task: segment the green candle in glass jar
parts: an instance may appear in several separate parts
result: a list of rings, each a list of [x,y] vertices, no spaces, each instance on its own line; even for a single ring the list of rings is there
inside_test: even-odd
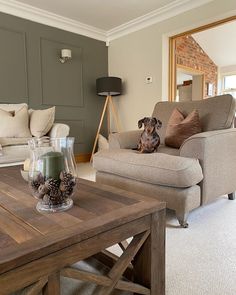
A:
[[[59,152],[55,152],[51,151],[41,156],[42,164],[42,173],[45,178],[46,176],[46,179],[51,178],[58,180],[60,175],[61,171],[63,171],[65,167],[64,162],[64,158],[63,153]]]

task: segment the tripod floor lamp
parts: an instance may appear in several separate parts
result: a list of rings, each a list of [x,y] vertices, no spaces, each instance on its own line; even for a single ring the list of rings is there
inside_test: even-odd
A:
[[[106,96],[106,98],[100,120],[95,139],[91,156],[90,161],[91,162],[94,153],[97,145],[99,134],[101,129],[105,114],[107,111],[107,122],[108,134],[110,133],[111,129],[111,121],[110,112],[112,112],[116,127],[118,132],[120,132],[120,126],[117,113],[112,99],[112,96],[117,96],[121,94],[122,86],[122,82],[120,78],[116,77],[101,77],[103,78],[98,78],[96,81],[96,90],[98,95],[101,96]]]

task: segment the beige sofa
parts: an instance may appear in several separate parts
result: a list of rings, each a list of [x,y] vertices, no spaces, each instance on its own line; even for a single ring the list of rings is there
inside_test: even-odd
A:
[[[107,184],[153,197],[167,202],[167,208],[177,211],[175,212],[181,226],[187,227],[187,217],[190,211],[198,207],[206,204],[225,194],[229,194],[229,199],[233,199],[236,188],[236,129],[231,128],[234,120],[236,103],[231,95],[224,95],[199,101],[185,102],[160,102],[156,104],[152,116],[156,117],[162,121],[163,126],[160,130],[161,145],[157,153],[149,154],[141,154],[131,149],[136,147],[142,130],[130,131],[121,133],[111,134],[109,138],[110,150],[101,151],[94,155],[93,165],[97,171],[96,176],[96,181],[100,183]],[[172,112],[177,107],[181,112],[188,113],[194,109],[198,109],[203,129],[203,132],[195,135],[187,139],[179,149],[169,148],[164,145],[165,132],[168,120]]]
[[[33,137],[33,135],[29,133],[29,137],[0,137],[0,167],[18,165],[24,162],[29,156],[28,139]],[[64,137],[68,136],[70,130],[68,125],[64,124],[54,123],[49,131],[45,136],[54,137]],[[25,106],[28,108],[26,104],[0,104],[0,109],[6,111],[17,111],[21,108]],[[1,122],[1,116],[0,118],[0,124]],[[54,121],[54,114],[53,119]],[[7,134],[7,127],[6,132]],[[30,114],[29,117],[30,119]],[[41,123],[43,122],[38,122]]]

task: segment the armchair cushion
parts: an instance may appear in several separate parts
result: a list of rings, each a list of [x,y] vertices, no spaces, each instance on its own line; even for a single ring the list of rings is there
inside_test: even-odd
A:
[[[141,134],[144,131],[142,130],[132,130],[134,131],[130,131],[118,133],[114,133],[109,135],[109,148],[112,149],[117,149],[119,148],[124,149],[128,149],[137,148]]]
[[[109,149],[120,149],[118,148],[125,149],[132,149],[137,148],[137,145],[139,141],[142,131],[143,130],[132,130],[134,131],[130,131],[118,133],[114,133],[109,135]],[[164,145],[160,145],[158,148],[158,152],[173,155],[179,156],[179,149],[169,147]]]
[[[181,188],[193,186],[201,181],[203,177],[200,165],[197,159],[193,159],[170,155],[161,153],[141,154],[136,151],[125,149],[117,149],[115,150],[107,150],[99,152],[94,155],[93,162],[94,167],[99,171],[113,174],[148,183]]]

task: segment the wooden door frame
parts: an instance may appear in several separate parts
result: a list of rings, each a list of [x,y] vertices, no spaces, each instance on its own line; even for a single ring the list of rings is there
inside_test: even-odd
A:
[[[234,21],[236,20],[236,15],[230,17],[210,23],[190,30],[177,34],[173,36],[169,37],[169,84],[168,91],[169,101],[174,101],[174,100],[176,96],[176,65],[175,50],[176,38],[194,34],[195,33],[199,32],[216,27],[223,24]]]

